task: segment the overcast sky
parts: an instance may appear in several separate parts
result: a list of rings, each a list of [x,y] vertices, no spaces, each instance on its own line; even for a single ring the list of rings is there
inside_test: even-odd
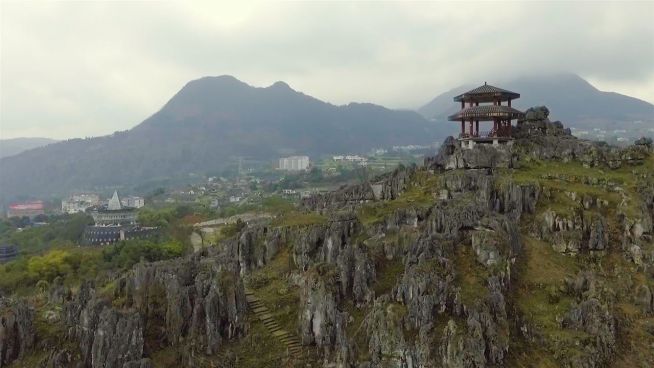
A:
[[[1,47],[0,104],[0,138],[35,136],[58,138],[97,136],[131,128],[156,111],[188,81],[204,76],[229,74],[254,86],[266,86],[281,79],[297,90],[332,103],[371,102],[394,108],[417,108],[440,93],[464,83],[496,80],[522,74],[565,71],[577,73],[602,90],[617,91],[654,103],[654,2],[626,3],[577,2],[573,3],[255,3],[236,5],[215,5],[192,2],[9,2],[0,0]]]

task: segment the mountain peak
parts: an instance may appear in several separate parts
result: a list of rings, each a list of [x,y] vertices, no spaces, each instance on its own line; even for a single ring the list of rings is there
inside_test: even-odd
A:
[[[222,75],[220,76],[207,76],[197,79],[188,82],[184,88],[194,86],[247,86],[247,84],[241,81],[233,76],[229,75]]]
[[[286,83],[282,81],[277,81],[268,88],[270,88],[284,90],[292,90],[292,88]]]

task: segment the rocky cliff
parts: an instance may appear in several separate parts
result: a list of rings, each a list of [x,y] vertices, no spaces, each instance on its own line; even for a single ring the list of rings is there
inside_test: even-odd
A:
[[[450,137],[435,156],[426,158],[423,167],[404,167],[371,181],[307,199],[295,210],[294,217],[312,219],[289,224],[279,221],[249,225],[216,246],[179,260],[149,264],[141,263],[107,284],[85,283],[71,293],[56,284],[50,294],[54,303],[63,303],[61,323],[72,346],[54,348],[43,360],[43,366],[60,367],[75,362],[84,367],[212,366],[267,367],[274,365],[353,368],[399,367],[494,367],[513,366],[574,367],[648,367],[654,365],[654,157],[651,141],[643,140],[625,150],[576,139],[560,122],[549,122],[546,107],[530,109],[514,131],[515,141],[508,147],[477,146],[464,150]],[[35,317],[28,307],[16,305],[7,311],[1,338],[3,363],[19,359],[40,339],[30,326]],[[296,338],[302,349],[300,354],[293,344]]]

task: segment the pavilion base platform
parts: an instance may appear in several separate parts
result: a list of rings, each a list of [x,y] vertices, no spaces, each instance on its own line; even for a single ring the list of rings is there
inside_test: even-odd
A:
[[[505,145],[512,146],[514,138],[510,137],[470,137],[463,136],[458,138],[458,140],[462,149],[473,149],[477,145],[487,145],[496,146]]]

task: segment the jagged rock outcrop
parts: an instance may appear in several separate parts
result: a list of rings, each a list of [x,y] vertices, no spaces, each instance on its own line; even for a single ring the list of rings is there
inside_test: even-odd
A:
[[[477,342],[467,340],[459,330],[465,326],[458,326],[454,320],[450,319],[444,329],[442,340],[440,346],[440,351],[442,366],[449,368],[461,368],[469,366],[483,366],[483,358],[479,353],[484,350],[475,346]],[[478,326],[471,326],[471,330],[475,328],[479,329]]]
[[[635,145],[642,146],[647,146],[645,147],[650,148],[653,146],[653,142],[652,138],[646,137],[641,137],[634,142]]]
[[[514,146],[518,154],[541,160],[560,160],[564,161],[579,160],[585,165],[591,167],[608,167],[614,169],[626,164],[630,165],[641,163],[649,153],[649,148],[645,144],[621,148],[610,146],[603,142],[596,142],[578,139],[572,135],[569,129],[563,127],[562,123],[557,121],[551,122],[548,118],[549,112],[546,107],[543,106],[527,110],[525,121],[519,121],[513,129],[512,134],[516,139]]]
[[[143,359],[137,361],[133,361],[125,364],[124,366],[123,364],[123,368],[154,368],[154,366],[151,360],[147,358],[143,358]]]
[[[73,363],[73,354],[67,349],[53,349],[40,363],[39,368],[65,368],[70,367]]]
[[[21,358],[34,346],[35,340],[35,330],[33,324],[34,316],[34,312],[25,301],[14,301],[3,307],[0,316],[0,367],[5,367],[15,360]],[[0,301],[4,304],[6,300]]]
[[[120,281],[116,294],[125,299],[126,306],[133,306],[144,316],[145,326],[164,319],[167,344],[174,346],[182,341],[190,342],[198,350],[210,354],[215,353],[223,342],[243,336],[246,332],[245,317],[247,310],[244,286],[240,276],[237,263],[216,257],[210,258],[202,258],[198,255],[181,260],[161,262],[149,264],[139,264]]]
[[[128,312],[117,311],[112,308],[107,307],[102,310],[99,316],[93,339],[91,350],[91,367],[96,368],[119,368],[131,365],[135,362],[140,362],[143,354],[144,339],[142,322],[140,316],[136,311]]]
[[[433,322],[433,314],[437,312],[442,313],[446,311],[458,315],[462,314],[462,307],[457,295],[454,281],[455,273],[452,261],[446,257],[446,249],[454,246],[453,242],[442,241],[438,239],[422,238],[412,246],[406,259],[405,271],[400,280],[394,289],[394,299],[406,306],[406,321],[413,328],[418,329],[424,326],[430,326]]]
[[[70,290],[63,285],[63,279],[60,277],[55,277],[55,279],[53,280],[48,292],[48,301],[53,304],[62,304],[70,298]]]
[[[363,326],[367,332],[368,342],[368,352],[370,356],[370,367],[396,367],[419,366],[419,358],[417,357],[416,346],[413,341],[407,341],[403,332],[405,328],[403,323],[406,310],[403,305],[389,302],[388,298],[379,298],[374,304],[371,310],[365,318]]]
[[[237,259],[239,264],[241,276],[250,271],[261,267],[268,263],[277,253],[281,247],[289,240],[289,228],[273,227],[265,225],[248,226],[240,232],[236,238],[227,241],[225,245],[226,253],[226,257]]]
[[[361,223],[352,215],[345,214],[331,220],[328,224],[312,226],[301,232],[293,239],[293,257],[296,265],[303,270],[307,270],[314,265],[325,263],[335,265],[339,280],[340,295],[353,295],[355,302],[359,303],[372,300],[372,293],[370,286],[376,277],[370,253],[365,246],[355,241],[354,237],[361,229]]]
[[[437,155],[433,157],[427,157],[425,160],[425,166],[430,169],[443,170],[466,169],[515,168],[518,164],[517,157],[514,152],[511,145],[504,144],[495,146],[487,144],[478,144],[471,148],[462,148],[458,142],[452,137],[448,137],[442,145]]]
[[[568,253],[575,254],[584,251],[603,251],[609,249],[609,241],[608,226],[605,219],[601,214],[585,211],[577,211],[571,214],[565,215],[560,215],[550,209],[543,213],[540,229],[540,238],[550,242],[555,250],[562,253]]]
[[[634,297],[636,305],[640,307],[642,312],[647,315],[651,315],[654,311],[654,296],[650,288],[646,285],[641,285],[637,287]]]
[[[82,367],[151,367],[151,361],[143,358],[145,347],[145,337],[150,331],[165,336],[162,342],[171,346],[192,346],[194,350],[210,354],[216,353],[226,341],[241,337],[246,333],[245,316],[247,312],[244,287],[239,274],[238,263],[218,257],[203,257],[202,253],[183,259],[152,263],[140,263],[117,281],[114,293],[114,305],[97,294],[92,282],[84,282],[75,296],[63,308],[63,318],[68,330],[68,337],[79,344]],[[54,354],[43,364],[55,366],[66,356],[59,352]]]
[[[119,311],[114,309],[108,301],[98,297],[91,282],[84,282],[75,298],[64,305],[64,315],[69,337],[77,341],[81,352],[82,366],[95,368],[104,367],[122,368],[124,364],[142,359],[144,344],[144,331],[141,316],[135,311]]]
[[[345,186],[335,191],[311,196],[302,200],[302,206],[308,209],[322,211],[331,209],[346,208],[351,208],[356,205],[370,201],[379,200],[391,200],[397,198],[399,194],[405,190],[407,185],[416,169],[413,165],[410,167],[401,167],[387,174],[382,175],[368,182],[356,185]]]
[[[606,306],[601,304],[600,301],[594,298],[590,298],[572,307],[563,320],[562,324],[564,328],[569,328],[582,331],[594,337],[585,347],[585,352],[582,356],[566,357],[570,362],[571,366],[582,367],[595,367],[599,366],[610,357],[616,347],[616,324],[615,319],[611,314]]]
[[[310,269],[305,275],[300,294],[300,304],[302,308],[299,317],[299,336],[303,345],[315,345],[328,353],[336,349],[338,339],[344,340],[345,330],[345,316],[339,311],[338,306],[340,299],[340,294],[337,285],[338,276],[337,271],[333,265],[325,264],[318,264]]]

